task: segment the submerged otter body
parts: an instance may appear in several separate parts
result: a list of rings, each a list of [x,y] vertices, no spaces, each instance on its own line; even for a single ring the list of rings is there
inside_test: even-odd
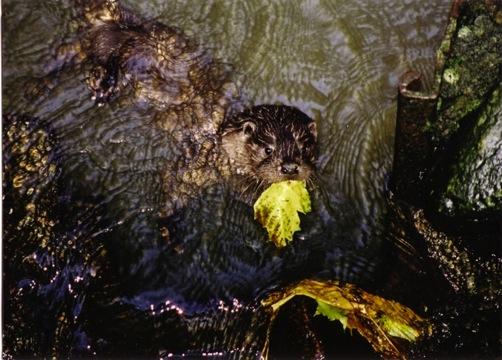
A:
[[[57,59],[51,67],[56,71],[70,63],[84,63],[87,84],[97,105],[104,105],[125,93],[132,94],[137,103],[156,110],[158,114],[155,119],[156,125],[170,132],[184,133],[183,129],[194,128],[203,136],[216,133],[224,118],[230,109],[240,110],[239,96],[230,78],[230,67],[211,57],[209,53],[185,36],[179,29],[140,17],[114,0],[76,0],[80,3],[77,21],[80,25],[79,38],[72,43],[61,46],[58,52]]]
[[[225,181],[249,203],[256,200],[256,195],[273,182],[285,180],[311,180],[316,160],[316,141],[317,135],[315,122],[297,108],[280,105],[259,105],[242,110],[238,96],[230,80],[228,69],[190,41],[178,30],[153,21],[145,21],[112,0],[90,2],[83,7],[86,21],[86,31],[78,47],[81,58],[92,66],[87,83],[99,104],[107,103],[123,90],[133,90],[134,98],[158,109],[156,123],[165,130],[183,135],[176,137],[184,150],[180,160],[165,165],[163,189],[167,195],[164,216],[168,216],[198,193],[201,189],[217,182]]]

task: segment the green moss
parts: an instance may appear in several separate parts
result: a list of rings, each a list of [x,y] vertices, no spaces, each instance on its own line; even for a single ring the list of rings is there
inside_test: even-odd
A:
[[[458,72],[451,68],[449,68],[445,70],[443,74],[443,79],[447,82],[451,84],[455,84],[459,80],[460,76],[458,73]]]
[[[438,110],[442,108],[442,103],[443,101],[440,97],[437,102],[436,109]],[[430,122],[428,122],[429,127],[430,126]]]
[[[502,95],[502,90],[501,86],[491,94],[490,99],[484,107],[477,119],[474,127],[467,137],[467,141],[460,151],[455,162],[452,167],[451,176],[447,184],[445,192],[442,197],[440,211],[449,215],[466,215],[472,217],[481,217],[485,214],[498,212],[502,211]]]
[[[439,66],[444,65],[443,70],[440,74],[441,83],[438,100],[438,115],[437,120],[431,128],[431,139],[435,147],[441,148],[440,144],[445,144],[456,132],[465,118],[477,110],[484,102],[495,85],[501,82],[502,62],[502,27],[498,26],[488,14],[484,4],[478,4],[474,2],[468,2],[463,8],[462,13],[457,20],[458,29],[451,40],[451,46],[447,50],[448,35],[438,51],[438,58],[442,58]],[[451,34],[451,28],[447,34]],[[445,60],[444,55],[448,56]]]
[[[466,26],[464,26],[460,28],[458,32],[458,38],[462,39],[466,39],[472,36],[472,32],[470,28]]]

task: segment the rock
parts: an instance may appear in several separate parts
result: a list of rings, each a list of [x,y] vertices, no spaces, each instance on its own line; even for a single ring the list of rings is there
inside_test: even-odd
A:
[[[489,9],[481,2],[465,2],[457,22],[457,33],[453,37],[451,47],[444,64],[437,108],[438,118],[431,123],[431,138],[437,149],[441,150],[456,132],[467,123],[471,123],[469,117],[483,107],[485,100],[489,98],[495,86],[501,82],[502,76],[502,26],[496,23],[495,19],[489,15]]]
[[[488,103],[478,116],[474,127],[469,133],[467,137],[470,141],[462,147],[452,167],[445,191],[440,201],[440,212],[450,216],[454,215],[465,216],[471,218],[481,218],[494,216],[502,211],[502,86],[493,93]]]

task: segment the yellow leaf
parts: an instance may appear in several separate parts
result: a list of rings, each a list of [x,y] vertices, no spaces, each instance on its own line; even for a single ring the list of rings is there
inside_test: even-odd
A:
[[[282,247],[286,245],[288,241],[292,240],[293,233],[300,230],[300,220],[298,212],[307,213],[311,211],[311,207],[310,198],[304,181],[290,180],[273,184],[263,192],[254,204],[254,216],[267,230],[270,239],[274,242],[277,247]]]

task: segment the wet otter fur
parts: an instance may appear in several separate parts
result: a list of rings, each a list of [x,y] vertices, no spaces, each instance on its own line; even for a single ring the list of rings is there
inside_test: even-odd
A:
[[[185,154],[182,158],[182,164],[174,163],[167,167],[164,178],[164,189],[166,194],[170,194],[165,216],[169,215],[174,209],[185,204],[188,199],[195,195],[194,188],[203,188],[225,180],[242,200],[251,205],[260,193],[273,183],[286,180],[304,180],[311,186],[317,157],[317,138],[315,122],[302,112],[294,107],[279,105],[261,105],[252,107],[225,119],[216,136],[208,138],[198,147],[193,156]]]
[[[167,199],[162,216],[169,216],[203,188],[225,180],[247,203],[252,203],[260,192],[273,182],[293,179],[310,181],[313,175],[317,154],[317,134],[315,122],[297,108],[281,105],[259,105],[242,110],[238,94],[231,82],[228,67],[210,57],[206,51],[198,47],[177,29],[152,21],[146,21],[112,0],[86,2],[82,6],[85,23],[83,36],[75,47],[77,58],[91,65],[88,83],[95,99],[101,105],[111,100],[122,91],[132,89],[137,100],[157,109],[156,121],[159,126],[173,134],[180,142],[183,152],[179,160],[165,165],[163,186]]]

